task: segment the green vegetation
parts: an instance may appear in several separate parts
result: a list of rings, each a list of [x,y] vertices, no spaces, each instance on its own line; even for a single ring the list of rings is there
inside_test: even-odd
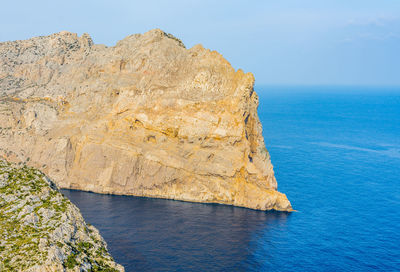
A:
[[[268,152],[265,146],[259,148],[259,152],[265,156],[267,156],[268,158],[268,155],[269,157]]]
[[[164,33],[165,36],[178,42],[178,43],[181,47],[186,48],[186,47],[182,41],[181,40],[170,33]]]
[[[59,258],[59,263],[68,271],[78,268],[84,264],[91,267],[91,271],[117,271],[113,265],[113,259],[106,250],[104,242],[97,232],[93,231],[93,227],[85,224],[79,212],[68,199],[63,196],[56,188],[54,184],[39,171],[30,167],[13,165],[0,159],[0,271],[23,271],[35,265],[41,265],[51,262],[55,258]]]
[[[66,261],[64,262],[64,266],[70,269],[72,269],[79,264],[78,263],[76,260],[76,255],[74,254],[72,254],[68,256]]]

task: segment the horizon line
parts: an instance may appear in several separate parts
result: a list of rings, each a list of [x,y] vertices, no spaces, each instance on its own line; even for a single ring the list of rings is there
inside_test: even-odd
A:
[[[290,84],[278,83],[280,84],[272,83],[258,83],[260,84],[254,83],[254,87],[302,87],[308,87],[315,88],[319,87],[340,88],[346,87],[361,88],[381,88],[400,89],[400,83],[399,85],[379,84],[302,84]]]

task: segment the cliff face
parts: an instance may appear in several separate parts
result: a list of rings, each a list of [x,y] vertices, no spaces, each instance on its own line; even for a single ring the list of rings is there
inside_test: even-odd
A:
[[[131,35],[120,41],[113,47],[95,45],[86,33],[80,37],[73,33],[63,32],[44,37],[38,37],[27,40],[0,43],[0,154],[13,161],[23,161],[40,169],[52,178],[60,187],[107,193],[166,198],[189,201],[222,203],[264,210],[291,210],[290,204],[285,195],[278,192],[270,157],[265,147],[260,122],[257,115],[258,97],[253,89],[254,79],[252,74],[234,70],[231,66],[219,53],[205,49],[199,44],[187,50],[181,41],[157,28],[142,35]]]
[[[40,172],[33,168],[11,165],[0,158],[0,271],[28,271],[33,272],[54,271],[124,271],[123,267],[115,263],[106,248],[106,244],[96,228],[85,223],[78,209],[60,193],[52,182]]]

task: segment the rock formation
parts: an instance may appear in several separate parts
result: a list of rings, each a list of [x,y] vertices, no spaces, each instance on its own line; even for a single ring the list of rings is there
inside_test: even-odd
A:
[[[115,263],[107,251],[106,244],[96,228],[85,223],[77,207],[61,194],[53,183],[39,171],[25,166],[21,167],[11,165],[0,158],[0,271],[28,271],[32,272],[55,271],[124,271],[123,267]]]
[[[272,165],[262,137],[262,129],[257,113],[258,97],[253,88],[254,78],[252,74],[236,71],[219,53],[205,49],[199,44],[187,50],[179,39],[156,28],[144,34],[130,35],[112,47],[94,44],[87,33],[79,37],[74,33],[63,32],[27,40],[0,43],[0,154],[12,161],[21,161],[38,168],[45,173],[61,187],[104,193],[144,196],[199,202],[221,203],[263,210],[272,209],[290,211],[291,206],[285,195],[278,192]]]

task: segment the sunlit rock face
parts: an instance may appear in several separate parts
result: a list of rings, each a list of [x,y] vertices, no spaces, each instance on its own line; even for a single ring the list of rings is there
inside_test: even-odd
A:
[[[291,206],[285,195],[278,192],[272,165],[262,137],[262,128],[257,114],[258,96],[253,90],[254,78],[252,74],[236,71],[219,53],[205,49],[199,44],[187,50],[180,40],[156,28],[146,33],[128,36],[112,47],[94,44],[86,33],[80,37],[73,33],[63,32],[27,40],[0,43],[0,154],[12,161],[22,161],[43,171],[61,187],[104,193],[144,196],[199,202],[221,203],[263,210],[275,209],[289,211]]]

